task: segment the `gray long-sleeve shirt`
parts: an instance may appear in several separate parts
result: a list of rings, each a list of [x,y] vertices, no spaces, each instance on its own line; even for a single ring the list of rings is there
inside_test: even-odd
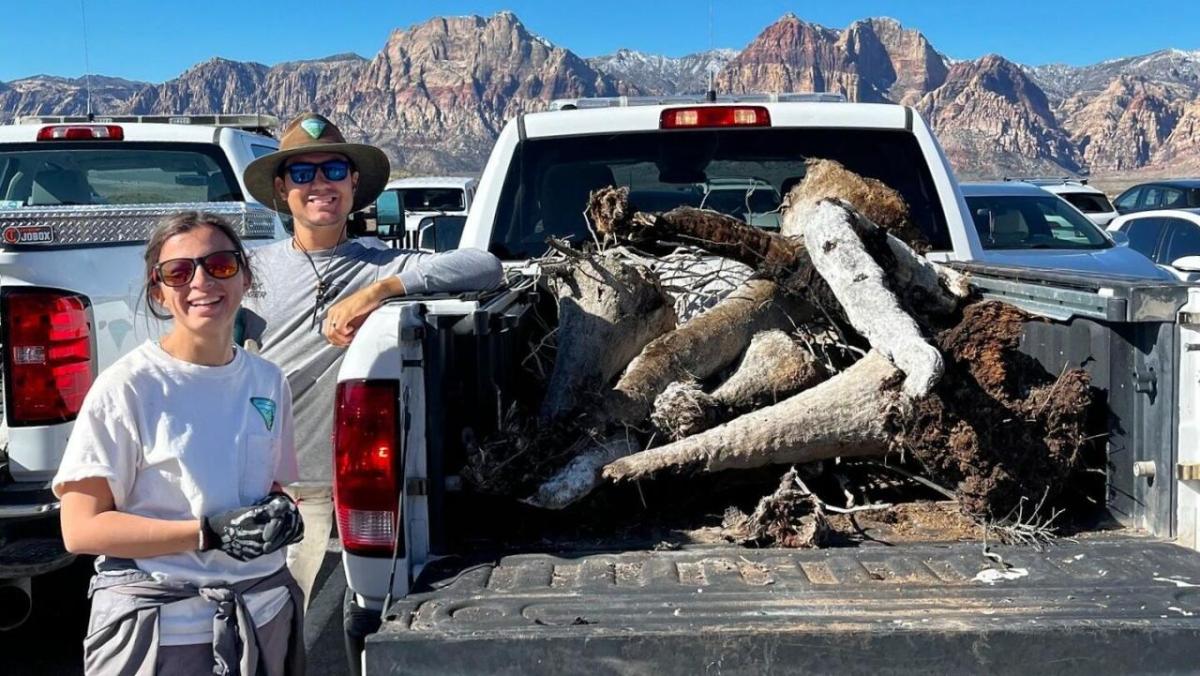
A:
[[[368,247],[352,239],[330,250],[301,252],[288,239],[252,251],[249,257],[256,281],[242,302],[246,312],[245,337],[258,341],[261,356],[282,367],[293,393],[295,432],[300,481],[330,482],[332,477],[332,424],[337,373],[346,350],[329,344],[320,330],[327,309],[350,295],[387,276],[398,275],[408,294],[490,290],[499,285],[503,276],[500,261],[489,253],[475,249],[462,249],[438,254]]]

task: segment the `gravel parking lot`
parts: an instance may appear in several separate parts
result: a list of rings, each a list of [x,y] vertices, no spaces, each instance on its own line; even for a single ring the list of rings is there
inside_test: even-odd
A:
[[[34,612],[29,621],[15,630],[0,633],[0,673],[10,676],[82,675],[82,639],[86,629],[89,604],[86,598],[87,587],[91,572],[91,559],[77,561],[73,566],[33,580]],[[334,676],[348,673],[342,642],[341,611],[345,582],[340,561],[340,543],[332,538],[325,561],[317,581],[315,593],[306,617],[305,634],[309,673]]]

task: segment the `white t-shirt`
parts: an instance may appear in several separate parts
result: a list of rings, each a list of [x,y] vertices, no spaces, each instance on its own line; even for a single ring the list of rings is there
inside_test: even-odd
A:
[[[288,484],[297,478],[290,388],[279,367],[237,348],[232,361],[224,366],[203,366],[175,359],[154,342],[147,341],[100,374],[86,396],[52,487],[61,496],[62,483],[96,477],[107,478],[118,511],[159,519],[189,520],[252,504],[268,494],[273,482]],[[283,549],[243,563],[218,550],[206,552],[192,551],[135,560],[139,568],[161,580],[179,580],[196,584],[231,583],[272,574],[286,564]],[[183,645],[211,642],[214,604],[199,597],[163,606],[160,615],[160,645]],[[246,595],[246,601],[258,627],[275,617],[289,598],[284,588]]]

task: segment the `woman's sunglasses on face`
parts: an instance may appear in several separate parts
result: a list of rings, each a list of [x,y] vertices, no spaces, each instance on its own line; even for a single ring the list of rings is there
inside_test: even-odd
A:
[[[298,162],[287,165],[285,169],[293,183],[300,185],[311,183],[315,179],[318,168],[328,181],[335,182],[344,180],[349,174],[351,167],[349,161],[335,159],[320,163]]]
[[[236,249],[226,251],[217,251],[198,258],[176,258],[162,261],[155,266],[152,281],[160,282],[169,287],[177,287],[187,285],[193,280],[197,267],[201,266],[210,277],[221,280],[233,278],[240,271],[242,262],[242,255]]]

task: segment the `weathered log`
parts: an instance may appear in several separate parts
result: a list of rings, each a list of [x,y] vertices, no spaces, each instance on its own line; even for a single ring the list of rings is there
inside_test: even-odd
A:
[[[711,394],[719,404],[739,414],[751,409],[775,403],[795,393],[816,385],[829,377],[828,371],[809,350],[780,330],[769,330],[758,333],[752,340],[735,372]]]
[[[743,352],[755,333],[763,329],[789,327],[795,322],[806,322],[814,316],[813,308],[781,296],[774,282],[756,279],[748,282],[712,308],[676,329],[651,341],[629,365],[608,396],[607,407],[611,419],[625,424],[639,425],[649,415],[656,397],[672,382],[706,378],[729,365]]]
[[[772,404],[819,383],[828,377],[828,372],[810,351],[780,330],[767,330],[755,335],[733,374],[710,394],[705,392],[694,382],[674,382],[656,399],[651,417],[657,428],[665,432],[670,439],[675,440],[700,432],[755,408]]]
[[[600,471],[604,465],[640,450],[629,434],[617,434],[598,442],[587,438],[581,446],[577,454],[569,463],[541,485],[533,495],[524,500],[525,504],[547,509],[563,509],[589,494],[601,482]]]
[[[941,376],[944,367],[940,352],[926,341],[913,317],[906,312],[885,281],[885,272],[868,251],[852,225],[853,213],[841,204],[826,200],[805,210],[803,236],[813,264],[828,284],[850,323],[872,346],[890,359],[906,376],[904,388],[908,396],[919,397],[927,393]]]
[[[576,410],[584,401],[593,400],[650,341],[673,328],[675,324],[674,304],[648,270],[611,253],[575,258],[567,265],[559,267],[547,280],[558,297],[559,317],[556,340],[558,353],[540,413],[542,420],[555,420]]]
[[[879,352],[871,351],[866,357],[827,381],[772,406],[747,413],[725,424],[667,445],[628,456],[607,465],[603,471],[604,477],[616,481],[643,479],[665,470],[683,473],[742,469],[782,463],[800,463],[836,457],[877,456],[887,452],[894,417],[905,414],[911,402],[899,389],[904,374]]]

